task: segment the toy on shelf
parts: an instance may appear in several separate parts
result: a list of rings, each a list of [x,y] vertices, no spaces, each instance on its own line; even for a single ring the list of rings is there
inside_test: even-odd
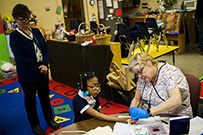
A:
[[[59,40],[62,40],[66,37],[64,36],[65,34],[69,35],[69,33],[65,30],[63,22],[62,24],[56,24],[55,27],[55,38]]]

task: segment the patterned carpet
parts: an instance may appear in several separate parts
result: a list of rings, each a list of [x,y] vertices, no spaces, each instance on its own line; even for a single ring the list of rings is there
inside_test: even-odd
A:
[[[0,82],[0,101],[1,109],[0,113],[1,117],[0,122],[0,135],[12,135],[17,133],[23,135],[34,135],[34,134],[31,128],[27,119],[25,110],[24,105],[24,96],[23,91],[19,83],[16,78],[15,79],[9,80],[5,80]],[[72,101],[73,97],[77,94],[78,90],[74,88],[68,86],[52,80],[49,80],[50,92],[50,99],[53,112],[55,121],[60,125],[60,128],[67,126],[73,123],[74,112],[73,111]],[[102,98],[99,98],[102,108],[103,112],[106,114],[115,114],[123,112],[127,112],[129,108],[126,106],[108,101]],[[40,125],[45,131],[46,129],[46,134],[48,134],[54,131],[54,130],[47,125],[42,114],[42,112],[39,101],[38,97],[37,96],[37,104],[38,116],[40,120]]]

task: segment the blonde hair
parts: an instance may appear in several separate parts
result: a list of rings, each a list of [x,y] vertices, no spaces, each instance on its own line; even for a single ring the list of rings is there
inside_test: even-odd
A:
[[[146,64],[148,60],[152,62],[152,65],[157,65],[158,64],[157,60],[155,60],[152,56],[148,54],[143,52],[140,52],[138,53],[134,56],[133,57],[130,62],[128,66],[129,67],[129,71],[132,72],[132,68],[136,65],[138,64],[141,68],[142,67]]]

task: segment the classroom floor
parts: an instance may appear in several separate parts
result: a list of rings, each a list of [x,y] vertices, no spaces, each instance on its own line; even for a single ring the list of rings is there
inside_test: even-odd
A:
[[[203,55],[200,55],[197,50],[197,45],[189,46],[190,45],[186,46],[186,51],[183,53],[175,55],[175,66],[181,69],[181,71],[185,73],[189,73],[198,77],[199,78],[203,76],[203,69],[202,71],[203,63]],[[166,60],[167,63],[172,64],[173,64],[172,58],[172,54],[171,53],[166,55],[165,55],[157,59],[160,60]]]

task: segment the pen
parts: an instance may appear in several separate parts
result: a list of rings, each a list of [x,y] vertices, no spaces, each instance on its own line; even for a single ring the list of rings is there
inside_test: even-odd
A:
[[[129,119],[127,120],[128,124],[132,125],[131,120],[132,119]]]
[[[166,124],[167,124],[169,123],[163,120],[160,121]]]

